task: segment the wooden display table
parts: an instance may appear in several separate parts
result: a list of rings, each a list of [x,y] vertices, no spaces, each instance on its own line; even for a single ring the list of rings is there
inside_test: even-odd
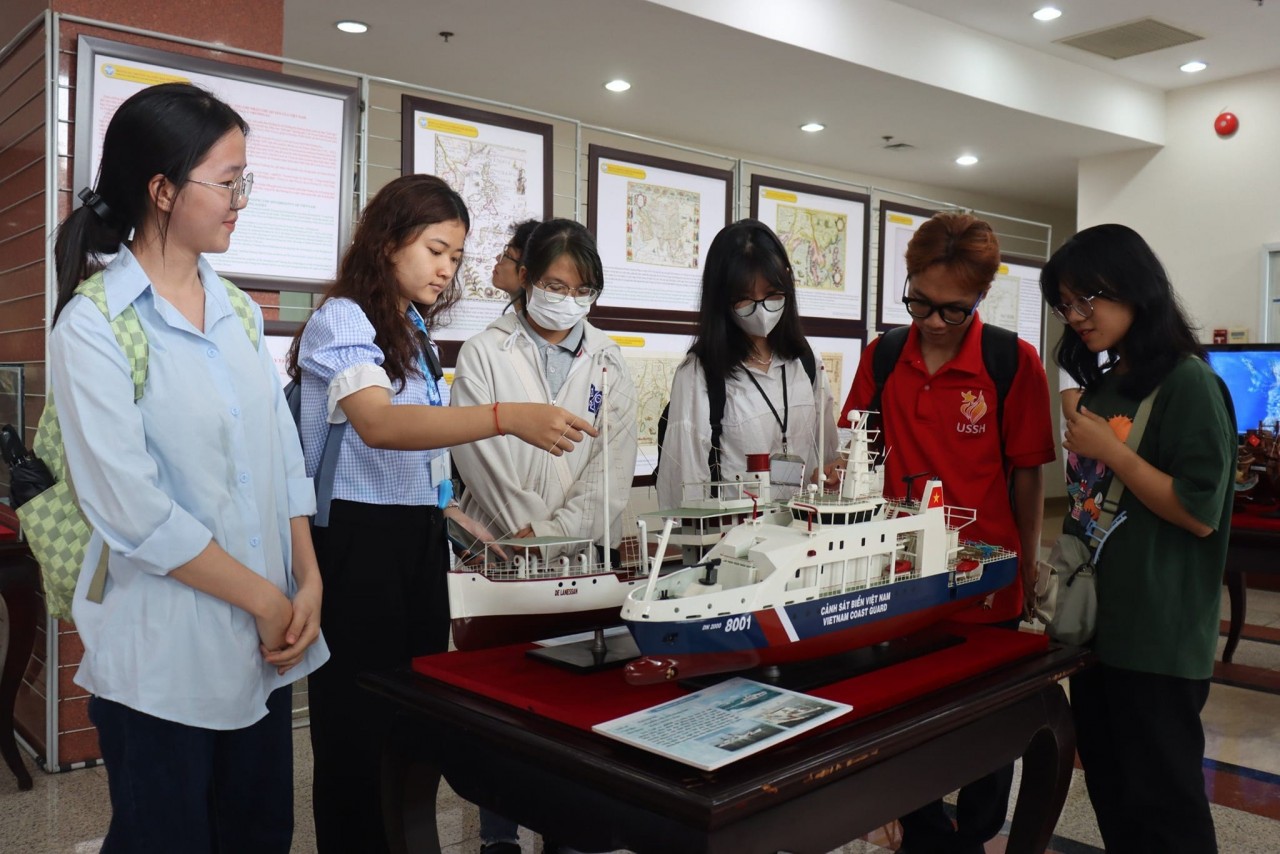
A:
[[[392,702],[401,714],[394,732],[385,736],[383,802],[393,851],[439,852],[435,818],[436,790],[441,774],[459,795],[566,845],[590,852],[626,848],[638,852],[827,852],[1016,759],[1023,758],[1022,782],[1006,851],[1016,854],[1045,851],[1066,796],[1074,758],[1074,737],[1068,705],[1059,681],[1090,663],[1088,651],[1051,644],[1041,636],[956,625],[949,628],[967,639],[959,645],[809,692],[855,705],[855,711],[835,722],[713,772],[704,772],[592,733],[590,725],[660,703],[682,693],[676,686],[627,687],[617,669],[588,675],[570,674],[525,658],[525,646],[432,656],[416,661],[414,670],[363,675],[361,684]]]
[[[1247,602],[1247,573],[1275,574],[1280,571],[1280,508],[1274,507],[1250,507],[1236,512],[1233,516],[1226,563],[1224,582],[1228,589],[1230,604],[1230,622],[1227,641],[1223,653],[1223,663],[1230,663],[1238,644],[1245,619]]]

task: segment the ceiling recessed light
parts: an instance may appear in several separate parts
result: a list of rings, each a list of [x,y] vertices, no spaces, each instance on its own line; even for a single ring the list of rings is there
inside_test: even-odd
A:
[[[368,25],[362,22],[350,20],[336,22],[335,26],[342,32],[356,34],[365,33],[368,29]]]
[[[1190,61],[1180,66],[1180,70],[1186,73],[1194,73],[1202,71],[1208,67],[1206,62],[1195,60],[1194,61]]]
[[[970,166],[978,163],[978,157],[971,155],[963,155],[956,158],[955,162],[959,165],[964,166]]]
[[[630,89],[631,85],[628,81],[620,79],[614,79],[603,85],[606,89],[612,92],[623,92]]]
[[[815,122],[810,122],[800,126],[800,130],[810,133],[815,133],[825,129],[825,125]]]
[[[1046,6],[1034,12],[1032,16],[1038,21],[1045,22],[1055,20],[1061,16],[1062,12],[1058,8],[1051,6]]]

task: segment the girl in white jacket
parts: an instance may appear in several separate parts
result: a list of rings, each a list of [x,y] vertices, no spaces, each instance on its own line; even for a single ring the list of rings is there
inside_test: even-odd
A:
[[[617,547],[622,535],[621,517],[628,499],[637,450],[635,392],[618,345],[584,319],[603,286],[602,266],[592,237],[581,224],[561,218],[539,224],[524,247],[520,269],[523,292],[515,311],[505,314],[461,346],[450,400],[455,407],[513,402],[555,403],[598,428],[601,423],[602,369],[609,369],[610,496],[603,497],[603,443],[589,436],[575,454],[554,457],[506,435],[454,448],[454,462],[466,486],[461,508],[467,515],[485,524],[495,535],[597,537],[603,534],[605,508],[610,514],[611,547]]]
[[[603,417],[603,371],[608,370],[609,495],[604,495],[603,441],[588,436],[574,454],[555,457],[505,435],[453,448],[453,460],[466,486],[461,502],[463,512],[499,536],[602,537],[606,512],[610,515],[611,553],[622,539],[622,515],[628,500],[637,452],[635,390],[617,344],[584,319],[603,286],[602,265],[592,237],[581,224],[564,218],[540,223],[524,245],[519,270],[523,289],[513,298],[514,311],[505,314],[461,346],[450,400],[455,407],[514,402],[553,403],[600,429]],[[516,823],[490,811],[481,809],[481,834],[484,852],[518,851]]]

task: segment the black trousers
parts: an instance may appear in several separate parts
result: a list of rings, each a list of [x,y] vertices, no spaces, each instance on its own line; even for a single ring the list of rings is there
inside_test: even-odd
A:
[[[1211,854],[1218,849],[1203,776],[1204,736],[1200,715],[1209,693],[1209,680],[1191,680],[1100,665],[1070,677],[1071,704],[1077,733],[1077,744],[1089,795],[1108,854]]]
[[[984,843],[996,836],[1004,825],[1013,778],[1014,766],[1010,764],[961,787],[956,801],[956,819],[954,826],[940,798],[900,818],[903,831],[902,851],[906,854],[982,854]],[[990,626],[1017,631],[1020,620],[1014,619]]]
[[[202,729],[154,717],[112,701],[93,696],[89,703],[89,716],[96,727],[107,773],[112,817],[101,852],[105,854],[207,854],[288,854],[293,830],[293,747],[291,735],[291,691],[288,687],[275,690],[268,699],[268,715],[253,725],[237,730]]]
[[[364,504],[337,500],[331,506],[329,527],[312,529],[324,586],[321,626],[331,653],[329,661],[309,677],[310,729],[314,760],[313,807],[319,854],[379,854],[387,850],[380,805],[380,756],[384,737],[391,729],[393,712],[372,694],[356,686],[356,676],[363,672],[407,666],[413,657],[447,650],[449,626],[447,584],[448,554],[442,513],[435,507]]]

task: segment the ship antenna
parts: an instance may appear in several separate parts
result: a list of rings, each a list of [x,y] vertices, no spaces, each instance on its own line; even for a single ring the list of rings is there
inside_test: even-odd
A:
[[[820,363],[818,367],[821,380],[818,391],[817,409],[818,429],[817,454],[817,475],[816,480],[819,495],[824,491],[826,463],[825,456],[825,408],[828,389],[825,363]]]
[[[603,444],[603,487],[604,517],[602,550],[604,571],[612,571],[611,538],[610,526],[612,513],[611,504],[610,477],[609,408],[609,383],[607,366],[601,366],[602,377],[601,400],[600,409],[603,415],[600,437]]]

